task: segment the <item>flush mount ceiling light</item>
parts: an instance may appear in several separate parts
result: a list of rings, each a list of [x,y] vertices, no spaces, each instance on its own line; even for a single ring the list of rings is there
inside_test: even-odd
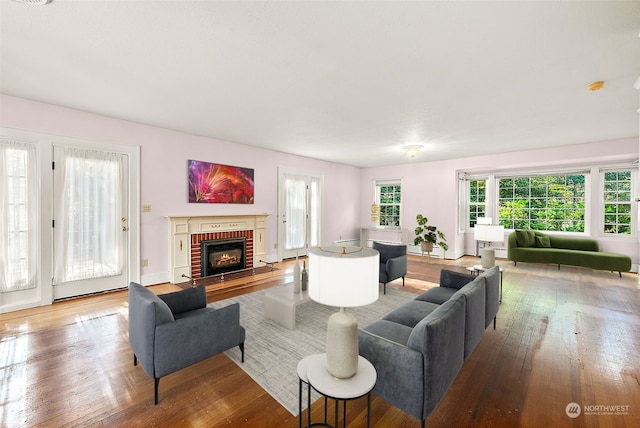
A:
[[[602,81],[597,81],[588,85],[588,89],[591,91],[595,91],[599,90],[604,87],[604,82]]]
[[[425,147],[422,145],[408,145],[401,148],[406,152],[406,153],[409,157],[413,158]]]

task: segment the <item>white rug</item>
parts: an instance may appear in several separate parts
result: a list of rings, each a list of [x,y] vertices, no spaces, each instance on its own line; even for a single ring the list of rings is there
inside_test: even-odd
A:
[[[240,362],[241,354],[237,346],[225,353],[293,415],[298,415],[298,379],[296,371],[298,362],[306,356],[325,352],[326,324],[329,316],[338,310],[337,308],[329,307],[310,301],[297,307],[296,330],[290,330],[265,317],[263,311],[264,290],[233,298],[213,303],[208,306],[219,307],[233,302],[240,302],[241,324],[246,328],[245,351],[245,363]],[[386,295],[380,294],[378,301],[368,306],[347,309],[357,318],[359,326],[365,326],[409,300],[415,299],[416,295],[389,287]]]

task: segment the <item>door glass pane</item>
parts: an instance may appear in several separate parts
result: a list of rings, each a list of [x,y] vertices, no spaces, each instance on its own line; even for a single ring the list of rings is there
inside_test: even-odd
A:
[[[58,236],[55,269],[55,284],[86,279],[114,276],[122,273],[123,259],[121,250],[122,230],[122,192],[121,167],[122,155],[77,149],[65,149],[63,184],[63,194],[55,225]]]
[[[285,250],[301,249],[305,247],[306,239],[306,181],[288,177],[286,180],[286,215]]]

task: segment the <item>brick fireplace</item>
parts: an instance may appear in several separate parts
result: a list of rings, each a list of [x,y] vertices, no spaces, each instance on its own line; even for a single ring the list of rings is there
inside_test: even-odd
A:
[[[253,267],[253,231],[247,230],[243,231],[221,232],[195,234],[191,235],[191,278],[199,278],[209,275]],[[216,242],[227,243],[233,240],[238,240],[243,238],[244,242],[242,256],[245,259],[238,263],[237,269],[233,269],[233,265],[226,269],[222,268],[211,273],[205,272],[205,267],[202,258],[202,242],[212,243]]]
[[[242,215],[208,216],[174,216],[166,217],[169,221],[169,253],[170,282],[176,284],[190,280],[184,276],[195,278],[201,278],[203,272],[201,251],[202,241],[244,239],[244,268],[252,268],[266,265],[263,261],[266,255],[266,219],[269,214],[256,214]]]

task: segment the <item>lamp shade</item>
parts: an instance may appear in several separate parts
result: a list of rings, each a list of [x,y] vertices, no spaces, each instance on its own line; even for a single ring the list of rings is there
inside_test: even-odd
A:
[[[478,241],[491,242],[504,242],[504,226],[498,225],[476,224],[474,227],[474,239]]]
[[[376,301],[379,295],[379,252],[371,248],[347,246],[347,247],[330,246],[312,248],[309,253],[309,295],[311,299],[325,305],[337,307],[354,307],[367,305]]]

